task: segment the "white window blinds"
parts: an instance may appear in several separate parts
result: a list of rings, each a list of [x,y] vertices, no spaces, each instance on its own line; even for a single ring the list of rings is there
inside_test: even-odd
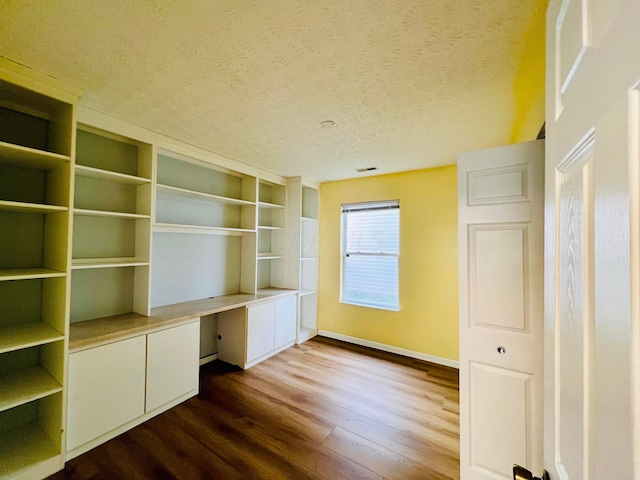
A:
[[[342,302],[390,310],[399,310],[398,266],[399,244],[399,200],[348,204],[342,205]]]

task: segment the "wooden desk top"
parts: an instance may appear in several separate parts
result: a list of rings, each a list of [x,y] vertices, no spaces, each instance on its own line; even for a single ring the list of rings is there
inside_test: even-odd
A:
[[[153,308],[149,317],[135,313],[129,313],[113,316],[72,323],[70,327],[70,339],[69,352],[73,353],[105,344],[191,322],[200,317],[233,309],[259,304],[277,297],[298,294],[297,290],[269,288],[260,290],[255,294],[236,293]]]

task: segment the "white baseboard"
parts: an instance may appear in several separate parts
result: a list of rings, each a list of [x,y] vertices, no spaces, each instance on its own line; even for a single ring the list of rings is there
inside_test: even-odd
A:
[[[459,362],[457,361],[444,358],[389,345],[345,335],[323,330],[319,330],[317,335],[325,337],[379,350],[429,362],[453,368],[459,369]]]

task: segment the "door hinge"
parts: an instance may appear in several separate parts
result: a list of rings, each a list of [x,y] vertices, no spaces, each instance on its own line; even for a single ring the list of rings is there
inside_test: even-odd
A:
[[[537,477],[533,476],[532,472],[525,468],[514,464],[513,467],[513,480],[550,480],[547,470],[543,470],[542,477]]]

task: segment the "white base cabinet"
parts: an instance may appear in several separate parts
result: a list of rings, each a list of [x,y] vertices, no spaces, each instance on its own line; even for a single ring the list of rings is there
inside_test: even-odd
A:
[[[67,450],[71,450],[144,414],[145,408],[145,371],[146,337],[140,336],[72,354],[69,358],[69,388],[67,436]]]
[[[294,344],[296,336],[296,321],[297,295],[290,295],[281,298],[256,305],[229,310],[218,314],[218,359],[239,366],[244,369],[248,368]]]
[[[199,322],[194,322],[189,324],[152,333],[147,336],[146,413],[163,405],[188,392],[193,391],[197,393],[199,380],[199,339],[200,331]]]
[[[198,393],[199,367],[199,316],[193,322],[69,354],[69,392],[66,454],[69,459],[88,450],[157,414]]]

